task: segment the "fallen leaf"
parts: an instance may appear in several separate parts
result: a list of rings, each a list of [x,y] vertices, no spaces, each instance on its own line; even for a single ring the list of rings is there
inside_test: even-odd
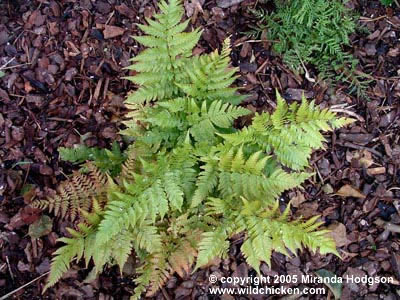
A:
[[[366,168],[369,168],[374,162],[372,156],[372,155],[369,151],[365,150],[363,150],[361,154],[360,152],[361,158],[358,160],[360,161],[360,165]]]
[[[314,95],[315,94],[311,91],[307,91],[302,89],[289,88],[285,90],[284,97],[284,98],[288,100],[298,100],[298,101],[302,100],[303,95],[308,99],[313,97]]]
[[[375,56],[377,52],[376,45],[375,43],[367,43],[364,47],[365,50],[368,56]]]
[[[301,216],[307,219],[310,218],[315,215],[315,213],[317,210],[319,206],[318,202],[316,201],[311,201],[313,202],[308,202],[304,203],[300,206],[296,212],[296,216]]]
[[[342,140],[350,142],[355,144],[364,145],[368,144],[374,137],[375,136],[371,134],[355,133],[342,133],[339,135],[339,139]]]
[[[332,194],[334,190],[333,189],[331,185],[330,184],[326,184],[322,186],[322,189],[324,193],[328,194]]]
[[[27,184],[23,186],[21,190],[21,195],[22,195],[24,199],[24,203],[27,204],[31,203],[33,198],[36,196],[36,190],[34,185],[30,184]]]
[[[295,196],[291,199],[291,205],[296,208],[298,208],[302,203],[306,201],[305,197],[304,196],[301,192],[297,192]]]
[[[36,221],[29,226],[29,231],[28,233],[31,238],[39,238],[46,235],[50,233],[52,229],[52,221],[50,217],[42,214],[41,218]]]
[[[50,269],[50,260],[47,258],[45,258],[35,269],[37,273],[42,274],[43,274],[49,271]]]
[[[393,268],[396,273],[397,278],[400,278],[400,254],[392,253],[391,261]]]
[[[346,184],[339,189],[336,194],[339,196],[346,197],[352,197],[364,199],[367,197],[364,195],[359,191],[351,186],[347,184]]]
[[[115,7],[116,10],[121,14],[130,18],[134,18],[136,16],[135,12],[131,9],[125,4],[123,2],[123,4],[116,6]]]
[[[328,226],[328,230],[332,231],[329,234],[334,240],[336,244],[337,247],[342,247],[347,245],[351,242],[350,241],[347,237],[346,228],[343,224],[338,222],[335,222]]]
[[[65,74],[65,79],[66,81],[70,81],[72,80],[74,76],[78,74],[78,70],[75,68],[71,68],[67,70]]]

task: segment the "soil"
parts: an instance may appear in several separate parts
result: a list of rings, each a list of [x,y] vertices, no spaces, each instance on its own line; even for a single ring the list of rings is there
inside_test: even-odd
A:
[[[130,73],[123,68],[129,65],[129,59],[141,50],[131,36],[139,32],[136,23],[142,23],[156,11],[157,1],[95,0],[2,0],[0,4],[0,69],[6,73],[0,81],[0,296],[13,292],[9,299],[127,299],[134,288],[134,262],[128,262],[122,278],[117,268],[110,268],[93,281],[84,281],[89,272],[81,265],[75,265],[57,285],[41,295],[53,252],[57,249],[56,239],[64,235],[70,223],[54,218],[50,213],[43,237],[33,238],[28,233],[29,225],[42,218],[42,212],[29,206],[32,200],[43,197],[58,185],[75,167],[59,160],[58,147],[69,147],[82,142],[89,146],[110,147],[113,141],[124,143],[118,134],[125,111],[123,101],[128,92],[136,87],[122,78]],[[292,200],[294,216],[309,217],[317,212],[322,216],[338,245],[342,259],[305,252],[291,259],[275,253],[270,267],[264,264],[261,269],[265,276],[286,275],[299,277],[323,269],[339,276],[393,277],[393,283],[343,284],[341,299],[400,299],[400,229],[400,8],[385,8],[379,1],[351,0],[346,4],[359,14],[359,23],[365,29],[353,34],[351,51],[360,62],[357,69],[371,80],[364,98],[351,94],[346,84],[330,85],[311,81],[291,71],[271,49],[272,42],[251,39],[243,34],[255,22],[248,8],[268,6],[257,0],[185,0],[186,17],[191,19],[191,26],[203,28],[202,39],[195,53],[209,52],[220,47],[226,37],[231,36],[233,45],[232,60],[240,71],[236,84],[242,93],[250,94],[243,105],[254,111],[272,110],[275,106],[275,89],[279,90],[288,102],[298,101],[303,93],[322,107],[333,107],[341,114],[358,119],[351,126],[326,135],[326,150],[315,152],[310,163],[317,174],[302,189],[285,193],[283,201]],[[218,286],[229,287],[229,284],[213,284],[209,282],[209,275],[242,277],[255,276],[240,253],[241,237],[233,239],[228,258],[182,278],[173,276],[154,299],[267,299],[263,295],[210,296],[209,287]],[[304,290],[298,295],[275,296],[268,299],[334,299],[332,292],[323,284],[306,284],[299,282],[282,284]],[[306,295],[303,287],[326,287],[324,295]]]

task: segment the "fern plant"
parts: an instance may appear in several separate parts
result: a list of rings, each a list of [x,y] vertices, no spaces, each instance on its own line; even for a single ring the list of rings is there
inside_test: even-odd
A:
[[[368,83],[363,76],[356,72],[358,61],[346,49],[350,44],[349,36],[357,29],[354,14],[345,7],[343,0],[326,1],[322,0],[295,0],[289,1],[275,0],[276,11],[269,14],[261,9],[251,11],[259,21],[247,34],[254,36],[260,36],[263,30],[267,31],[268,39],[277,40],[273,45],[273,50],[277,53],[283,55],[284,62],[298,73],[303,73],[309,65],[314,66],[318,73],[319,78],[323,80],[332,79],[339,81],[348,82],[352,92],[363,93]]]
[[[70,237],[60,239],[64,244],[55,252],[46,289],[56,283],[74,262],[84,258],[87,266],[93,260],[95,273],[99,273],[107,265],[117,265],[122,269],[130,255],[135,254],[140,262],[133,299],[139,299],[142,294],[153,295],[174,272],[183,277],[195,269],[203,267],[216,257],[226,257],[229,246],[229,237],[245,231],[246,237],[241,249],[248,262],[258,273],[261,262],[270,263],[272,251],[278,251],[286,255],[296,255],[298,249],[306,248],[325,254],[329,253],[338,254],[333,240],[327,236],[317,216],[308,220],[291,220],[289,204],[282,213],[279,208],[278,197],[286,190],[299,186],[312,174],[306,171],[312,150],[322,148],[324,139],[320,132],[334,129],[348,124],[351,120],[336,117],[334,113],[306,101],[289,105],[277,94],[277,110],[272,114],[262,113],[255,116],[252,124],[240,130],[233,128],[234,120],[251,112],[237,105],[243,98],[231,86],[235,78],[236,69],[229,67],[230,46],[227,39],[221,51],[199,56],[192,56],[192,50],[200,38],[201,31],[184,32],[189,22],[181,22],[183,10],[180,0],[160,1],[160,13],[147,20],[148,25],[138,25],[146,35],[134,38],[148,48],[132,59],[133,63],[129,68],[138,74],[127,79],[138,85],[138,89],[127,97],[126,104],[131,110],[125,123],[126,128],[122,133],[136,140],[125,152],[126,158],[118,175],[109,177],[105,186],[106,198],[100,201],[93,197],[90,211],[82,210],[83,221],[74,229],[70,229]]]

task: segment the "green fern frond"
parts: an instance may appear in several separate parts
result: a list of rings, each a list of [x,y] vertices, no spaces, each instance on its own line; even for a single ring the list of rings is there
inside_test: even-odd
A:
[[[140,73],[135,76],[125,78],[141,86],[138,90],[128,96],[127,103],[142,103],[154,100],[167,100],[173,96],[178,94],[178,88],[174,83],[176,80],[181,78],[183,59],[191,56],[192,50],[197,43],[201,35],[201,31],[197,29],[188,33],[182,31],[189,25],[187,21],[183,23],[179,24],[184,12],[179,1],[169,1],[168,5],[164,0],[160,5],[160,9],[161,13],[154,16],[155,21],[147,19],[148,25],[139,25],[139,28],[148,35],[133,37],[140,43],[149,48],[132,59],[134,64],[126,68]]]
[[[302,170],[307,164],[313,149],[322,148],[322,142],[325,140],[320,131],[329,131],[341,125],[352,123],[351,119],[345,119],[339,122],[334,113],[326,109],[321,110],[311,102],[310,103],[303,97],[301,106],[296,103],[289,106],[278,93],[277,96],[277,110],[271,115],[266,113],[256,116],[252,125],[238,132],[231,134],[218,134],[228,142],[234,145],[256,145],[262,149],[267,153],[274,153],[279,161],[286,166],[294,170]]]
[[[130,231],[126,230],[125,229],[122,233],[117,236],[116,237],[113,241],[112,249],[111,254],[112,259],[116,261],[120,269],[121,275],[124,266],[128,259],[132,251],[133,245],[134,236]]]
[[[154,226],[148,224],[144,225],[143,223],[143,225],[134,229],[134,233],[136,238],[134,242],[136,249],[143,249],[147,251],[149,253],[155,253],[160,250],[162,246],[161,243],[161,237],[158,232],[158,228]]]
[[[220,100],[224,103],[230,103],[237,106],[244,98],[241,96],[236,94],[236,88],[230,87],[236,78],[234,75],[237,70],[236,68],[229,69],[230,39],[226,39],[220,55],[217,50],[210,54],[192,58],[191,64],[184,69],[189,79],[189,83],[178,83],[178,86],[188,95],[194,98],[210,101]]]
[[[335,244],[331,237],[327,237],[328,230],[316,230],[321,226],[322,222],[316,222],[317,216],[304,223],[299,223],[299,220],[291,222],[281,217],[273,219],[269,218],[247,217],[246,223],[249,236],[243,244],[241,249],[248,263],[259,273],[259,266],[263,261],[270,265],[271,251],[274,250],[289,256],[288,249],[291,253],[296,254],[297,250],[305,247],[314,252],[318,250],[322,254],[332,253],[339,256],[336,250]]]
[[[209,263],[213,259],[217,257],[225,257],[227,253],[229,246],[229,242],[227,241],[229,234],[225,228],[222,226],[216,230],[211,232],[206,232],[202,234],[202,238],[198,246],[199,251],[195,268],[195,270]]]
[[[199,174],[198,179],[196,183],[197,188],[192,199],[191,206],[193,208],[198,206],[212,191],[217,185],[218,174],[216,166],[216,162],[210,161],[201,167],[203,170]]]
[[[88,147],[84,145],[78,145],[73,148],[68,148],[60,147],[58,150],[60,154],[60,158],[63,160],[71,162],[71,163],[80,164],[86,161],[92,161],[95,166],[104,172],[109,171],[113,177],[119,174],[121,170],[121,164],[125,161],[125,157],[122,153],[119,144],[116,142],[114,142],[111,150],[106,149],[102,149],[95,147]]]
[[[59,241],[66,244],[55,251],[54,255],[56,256],[52,259],[51,267],[51,271],[46,284],[43,290],[43,293],[50,287],[60,280],[63,275],[69,270],[71,262],[77,257],[81,257],[83,253],[84,247],[84,238],[80,236],[74,236],[74,238],[60,238]]]

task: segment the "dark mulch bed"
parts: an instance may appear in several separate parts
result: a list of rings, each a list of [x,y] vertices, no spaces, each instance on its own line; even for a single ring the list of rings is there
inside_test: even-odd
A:
[[[128,59],[140,50],[131,37],[137,30],[135,23],[144,21],[144,16],[151,16],[157,1],[99,0],[32,1],[4,0],[0,4],[0,68],[5,67],[6,75],[0,81],[0,296],[12,291],[48,272],[52,252],[56,249],[55,239],[65,233],[67,223],[54,219],[51,232],[43,238],[32,239],[27,234],[29,225],[40,217],[41,212],[27,206],[33,198],[40,198],[59,183],[71,169],[71,165],[59,161],[57,147],[70,146],[83,141],[90,146],[108,147],[115,140],[122,142],[117,132],[124,114],[123,99],[132,86],[121,78],[129,73],[122,68],[129,64]],[[360,61],[360,70],[374,80],[367,92],[369,101],[349,94],[345,85],[334,88],[309,82],[304,77],[293,74],[271,50],[271,43],[250,40],[242,34],[253,21],[247,10],[259,1],[248,0],[224,9],[217,5],[236,1],[185,1],[186,11],[194,26],[204,28],[202,40],[195,52],[207,52],[219,47],[224,39],[231,34],[233,42],[233,64],[240,68],[240,78],[236,81],[242,92],[250,94],[244,105],[255,111],[273,110],[275,89],[280,90],[288,101],[298,101],[303,92],[322,106],[334,106],[338,111],[359,119],[351,126],[327,136],[326,150],[315,153],[311,162],[317,174],[302,190],[288,192],[284,198],[293,201],[295,215],[311,216],[318,212],[323,216],[340,247],[342,260],[329,255],[325,257],[304,253],[297,258],[290,259],[278,254],[273,254],[272,267],[262,266],[263,275],[287,274],[300,276],[324,268],[342,277],[346,274],[393,277],[396,284],[344,284],[342,299],[397,299],[400,276],[399,228],[400,222],[400,68],[400,9],[384,9],[378,1],[354,0],[347,4],[359,12],[361,22],[369,32],[354,34],[352,51]],[[61,282],[42,296],[43,277],[15,293],[13,297],[20,299],[126,299],[133,288],[133,264],[128,262],[123,279],[116,268],[107,270],[93,282],[84,283],[87,272],[76,265]],[[229,258],[185,278],[172,277],[156,299],[216,299],[220,297],[208,295],[209,275],[242,277],[256,275],[247,266],[239,253],[240,240],[233,240]],[[299,295],[289,299],[333,299],[332,294],[318,296]],[[235,296],[224,295],[222,299],[264,299],[266,296]],[[20,189],[32,184],[34,188],[23,197]],[[291,286],[305,287],[300,283]]]

